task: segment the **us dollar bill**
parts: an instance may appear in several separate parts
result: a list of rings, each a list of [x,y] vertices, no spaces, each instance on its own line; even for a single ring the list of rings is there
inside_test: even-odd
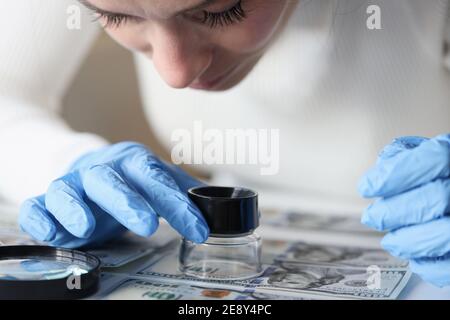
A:
[[[284,291],[291,291],[306,292],[314,294],[352,298],[379,299],[393,299],[397,298],[409,279],[410,275],[409,270],[394,270],[382,269],[374,270],[372,274],[365,269],[351,268],[342,268],[327,266],[310,266],[299,264],[291,264],[289,265],[274,265],[267,268],[263,276],[257,278],[249,281],[242,281],[241,284],[247,288],[263,288]]]
[[[328,249],[302,243],[292,243],[281,241],[277,241],[268,245],[268,252],[264,253],[264,272],[261,276],[251,280],[243,281],[215,281],[203,280],[185,276],[177,268],[177,253],[174,246],[156,256],[143,268],[134,274],[139,277],[161,278],[167,281],[182,281],[187,283],[212,282],[222,288],[240,288],[260,290],[266,290],[277,293],[284,292],[301,295],[306,294],[324,297],[384,299],[396,299],[409,280],[410,274],[404,262],[391,260],[390,256],[382,250],[378,250],[368,255],[364,255],[364,249],[359,249],[357,256],[352,255],[352,259],[341,255],[347,251],[354,252],[348,248],[333,248],[338,251],[332,257],[338,256],[339,258],[327,259],[319,255],[307,253],[313,251],[326,252]],[[216,268],[203,268],[201,272],[209,274],[212,279],[216,275],[222,272]],[[272,250],[277,250],[284,248],[281,254],[276,255]],[[384,265],[373,264],[374,261],[384,261]],[[300,252],[306,252],[309,256],[302,256]],[[292,253],[295,248],[296,254]]]
[[[275,263],[284,265],[293,264],[306,264],[326,266],[349,267],[362,267],[366,268],[374,265],[380,268],[397,269],[407,268],[409,262],[393,257],[386,252],[381,250],[351,247],[315,245],[302,242],[297,242],[290,245],[285,252],[275,257]]]
[[[0,246],[24,245],[37,245],[42,244],[39,242],[34,240],[28,235],[15,228],[7,227],[0,227]]]
[[[322,232],[334,232],[350,234],[376,234],[376,232],[369,228],[361,224],[360,220],[356,217],[340,215],[322,215],[303,212],[289,211],[281,212],[266,221],[267,225],[286,229],[309,230],[307,231],[316,230]]]
[[[130,263],[143,257],[154,253],[163,248],[178,237],[173,230],[169,230],[168,225],[161,225],[159,231],[150,238],[140,237],[129,232],[117,239],[108,242],[96,248],[92,248],[86,252],[96,256],[102,261],[102,268],[118,268]]]
[[[103,298],[107,300],[298,300],[309,299],[306,297],[298,297],[278,295],[265,292],[261,292],[254,289],[239,288],[229,289],[203,285],[199,284],[190,284],[185,282],[173,283],[163,281],[155,279],[138,279],[128,278],[123,281]]]
[[[102,267],[107,268],[111,268],[120,267],[124,265],[140,258],[146,255],[150,254],[155,250],[152,248],[136,247],[125,245],[120,244],[115,246],[113,244],[109,244],[102,248],[90,250],[87,252],[94,255],[100,259],[102,263]]]

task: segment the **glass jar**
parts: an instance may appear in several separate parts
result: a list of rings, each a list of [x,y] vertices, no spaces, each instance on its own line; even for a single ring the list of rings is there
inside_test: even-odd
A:
[[[259,225],[259,217],[257,193],[249,189],[234,187],[223,187],[206,186],[189,189],[188,193],[189,197],[197,206],[204,217],[210,229],[210,236],[204,243],[198,244],[183,238],[180,248],[179,257],[179,268],[185,275],[202,279],[217,280],[242,280],[257,277],[262,273],[261,258],[261,239],[254,231]]]
[[[180,269],[185,275],[202,279],[219,280],[243,280],[256,277],[262,274],[261,257],[261,238],[255,233],[237,237],[209,237],[205,243],[197,244],[189,240],[183,239],[181,244],[179,257]]]

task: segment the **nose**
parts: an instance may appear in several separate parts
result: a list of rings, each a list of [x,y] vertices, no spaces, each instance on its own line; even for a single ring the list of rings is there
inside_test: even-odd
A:
[[[162,24],[154,27],[151,37],[152,59],[156,69],[165,82],[171,87],[179,89],[188,87],[191,83],[202,75],[210,67],[213,57],[213,52],[204,42],[199,35],[194,32],[175,24]]]

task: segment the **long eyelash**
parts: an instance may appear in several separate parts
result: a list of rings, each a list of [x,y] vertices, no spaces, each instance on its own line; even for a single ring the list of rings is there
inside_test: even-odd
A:
[[[215,13],[213,12],[204,11],[204,16],[201,22],[207,25],[211,28],[214,28],[228,26],[243,21],[247,16],[246,12],[242,7],[242,0],[240,0],[236,5],[227,11]],[[105,28],[117,28],[124,24],[128,21],[134,17],[125,15],[104,13],[106,12],[95,11],[96,16],[94,20],[95,21],[102,19],[106,20],[103,26]]]
[[[242,7],[242,0],[241,0],[232,8],[226,11],[217,13],[212,12],[204,11],[204,17],[202,23],[206,24],[211,28],[222,27],[234,24],[242,21],[248,16]]]
[[[121,26],[121,25],[125,23],[132,18],[132,17],[125,15],[113,14],[109,14],[102,12],[96,12],[97,17],[96,15],[95,21],[102,19],[106,20],[105,21],[103,25],[104,28],[117,28]]]

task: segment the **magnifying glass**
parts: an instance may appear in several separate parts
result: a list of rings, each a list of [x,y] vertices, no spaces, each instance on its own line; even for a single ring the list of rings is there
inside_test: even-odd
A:
[[[96,292],[99,286],[100,268],[101,262],[97,257],[80,251],[43,246],[0,246],[0,299],[79,299],[84,298]]]

